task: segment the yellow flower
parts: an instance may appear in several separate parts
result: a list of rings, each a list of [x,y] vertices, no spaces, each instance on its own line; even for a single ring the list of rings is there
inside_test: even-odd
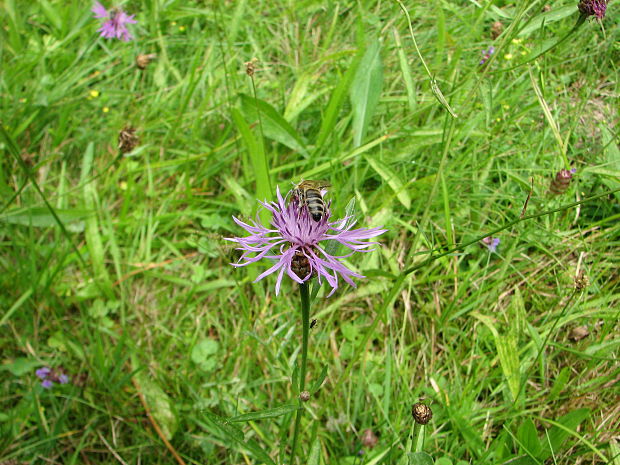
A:
[[[92,99],[99,97],[100,93],[98,90],[90,90],[88,98],[89,100]]]
[[[179,28],[178,28],[180,32],[186,31],[184,30],[186,29],[185,26],[179,26]]]
[[[510,105],[506,104],[503,104],[502,106],[504,110],[506,110],[510,109]]]
[[[522,39],[515,39],[517,38],[513,39],[512,40],[511,42],[516,45],[520,44],[522,41]]]
[[[104,106],[102,109],[103,113],[108,113],[110,109],[108,108],[110,107]]]
[[[513,57],[514,56],[510,53],[508,53],[504,55],[504,59],[507,60],[511,60]]]

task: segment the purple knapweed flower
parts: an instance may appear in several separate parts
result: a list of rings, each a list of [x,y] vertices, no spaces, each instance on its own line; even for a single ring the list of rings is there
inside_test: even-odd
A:
[[[59,369],[52,369],[48,367],[43,367],[36,370],[35,373],[38,378],[42,380],[41,386],[46,389],[50,389],[54,383],[67,384],[69,381],[69,377]]]
[[[133,19],[135,15],[129,15],[119,8],[112,8],[108,10],[100,3],[96,1],[91,11],[95,14],[95,18],[100,19],[106,19],[99,30],[101,37],[108,38],[116,38],[125,41],[129,41],[133,39],[133,37],[129,32],[126,25],[129,24],[134,24],[138,22]]]
[[[488,60],[495,51],[495,47],[493,46],[491,46],[487,49],[489,50],[483,50],[482,53],[483,56],[479,63],[481,65],[482,65],[488,61]]]
[[[500,243],[500,239],[498,238],[494,238],[490,236],[489,236],[482,239],[482,245],[487,248],[489,252],[494,253],[496,253],[497,248]]]
[[[578,5],[578,8],[582,15],[587,16],[596,16],[599,20],[603,19],[606,13],[607,1],[605,0],[581,0]]]
[[[251,224],[247,224],[234,217],[236,223],[250,233],[248,237],[227,238],[227,240],[238,243],[243,253],[238,263],[232,265],[238,267],[245,266],[265,258],[273,260],[275,264],[258,276],[255,282],[270,274],[278,272],[275,290],[278,296],[284,273],[300,285],[316,275],[320,284],[324,278],[332,289],[329,296],[338,288],[339,277],[352,286],[356,286],[350,277],[365,278],[341,263],[339,259],[348,257],[357,252],[368,252],[372,250],[367,248],[376,243],[364,241],[388,231],[380,228],[367,228],[351,229],[356,222],[349,217],[336,221],[332,221],[329,203],[325,205],[326,211],[319,221],[314,220],[305,204],[301,205],[298,198],[293,193],[288,205],[277,188],[277,202],[260,202],[262,206],[272,213],[271,228],[263,227],[258,219]],[[324,246],[328,241],[335,241],[351,250],[347,255],[330,255]]]

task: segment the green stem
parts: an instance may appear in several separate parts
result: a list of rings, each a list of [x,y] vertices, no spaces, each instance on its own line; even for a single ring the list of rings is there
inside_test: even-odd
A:
[[[310,300],[308,283],[302,283],[300,286],[301,308],[302,316],[302,341],[301,366],[299,374],[299,394],[305,390],[305,382],[307,366],[307,354],[309,334],[310,318]],[[304,410],[301,399],[299,401],[300,407],[297,411],[296,416],[290,461],[290,465],[294,464],[296,450],[301,420]]]

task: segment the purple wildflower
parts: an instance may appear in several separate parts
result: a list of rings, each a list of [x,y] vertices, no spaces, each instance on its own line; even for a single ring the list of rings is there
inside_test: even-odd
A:
[[[500,243],[500,239],[498,238],[494,238],[490,236],[489,236],[482,239],[482,245],[486,247],[490,253],[496,253],[497,248]]]
[[[112,8],[108,11],[100,2],[96,1],[91,11],[92,11],[97,19],[106,19],[99,30],[101,37],[108,38],[117,38],[127,42],[133,39],[133,37],[129,32],[126,25],[129,24],[134,24],[138,22],[133,19],[135,15],[129,15],[119,8]]]
[[[38,369],[37,369],[35,373],[37,377],[38,377],[42,380],[46,379],[49,374],[50,374],[51,370],[49,367],[43,367]]]
[[[488,60],[495,51],[495,47],[493,46],[491,46],[487,49],[489,50],[483,50],[482,52],[483,56],[479,63],[481,65],[482,65],[488,61]]]
[[[43,367],[36,370],[35,375],[42,380],[41,386],[46,389],[50,389],[54,383],[67,384],[69,381],[69,377],[59,369],[52,369],[48,367]]]
[[[582,15],[587,16],[596,16],[599,20],[603,19],[606,13],[607,1],[605,0],[581,0],[578,5],[578,8]]]
[[[53,381],[52,381],[48,379],[44,379],[41,383],[41,386],[46,389],[50,389],[53,385]]]
[[[377,243],[364,241],[384,233],[386,229],[374,228],[351,229],[356,222],[349,217],[336,221],[331,221],[330,205],[326,203],[326,212],[318,222],[314,220],[305,205],[300,206],[298,198],[293,194],[288,205],[277,188],[277,202],[260,202],[262,206],[272,213],[271,229],[265,227],[257,220],[248,225],[233,216],[236,223],[250,233],[248,237],[227,238],[241,246],[237,249],[243,251],[240,262],[232,265],[238,267],[244,266],[258,261],[263,258],[274,260],[275,264],[258,276],[255,282],[274,272],[278,271],[275,290],[278,296],[284,272],[297,283],[304,283],[316,274],[320,284],[323,278],[332,288],[330,295],[337,289],[339,276],[350,285],[356,287],[351,277],[363,278],[365,277],[348,269],[338,259],[349,257],[356,252],[369,252],[368,247]],[[322,245],[326,241],[335,241],[352,251],[345,255],[330,255]]]

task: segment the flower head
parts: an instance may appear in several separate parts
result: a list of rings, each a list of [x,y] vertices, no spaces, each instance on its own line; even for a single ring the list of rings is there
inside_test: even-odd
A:
[[[497,248],[500,243],[500,239],[498,238],[494,238],[490,236],[488,236],[482,239],[482,245],[487,248],[489,252],[494,253],[496,253]]]
[[[487,50],[483,50],[482,53],[483,56],[479,63],[481,65],[485,64],[491,56],[495,51],[495,47],[494,46],[490,46]]]
[[[317,221],[313,218],[305,204],[300,204],[299,199],[293,194],[288,204],[277,189],[277,202],[261,202],[262,206],[272,213],[271,229],[265,227],[257,220],[248,225],[233,216],[234,221],[248,232],[250,236],[226,239],[241,245],[238,249],[243,252],[239,263],[231,265],[239,267],[245,266],[265,258],[275,261],[271,267],[258,276],[257,281],[272,273],[278,272],[275,291],[278,296],[284,272],[297,283],[303,283],[316,275],[320,284],[323,279],[332,287],[330,295],[338,288],[339,277],[355,288],[352,277],[362,278],[365,277],[347,268],[339,259],[348,257],[357,252],[368,252],[370,246],[377,243],[365,240],[383,234],[386,229],[374,228],[351,229],[356,222],[349,217],[334,222],[331,218],[330,204],[325,205],[325,214]],[[344,246],[350,250],[346,255],[331,255],[325,246],[331,241]]]
[[[552,181],[551,181],[549,189],[552,194],[557,195],[562,194],[566,192],[570,184],[574,174],[576,173],[576,168],[573,168],[570,170],[563,169],[556,173],[556,175]]]
[[[578,8],[582,15],[587,16],[596,16],[601,21],[604,17],[606,12],[607,2],[606,0],[579,0]]]
[[[99,31],[101,37],[108,38],[117,38],[126,41],[132,40],[133,36],[129,32],[126,25],[129,24],[134,24],[138,22],[133,19],[135,15],[129,15],[119,8],[114,8],[107,10],[102,4],[96,1],[91,11],[92,11],[97,19],[105,19]]]
[[[42,380],[41,386],[46,389],[50,389],[54,383],[67,384],[69,381],[69,377],[59,369],[52,369],[48,367],[43,367],[36,370],[35,373],[38,378]]]

